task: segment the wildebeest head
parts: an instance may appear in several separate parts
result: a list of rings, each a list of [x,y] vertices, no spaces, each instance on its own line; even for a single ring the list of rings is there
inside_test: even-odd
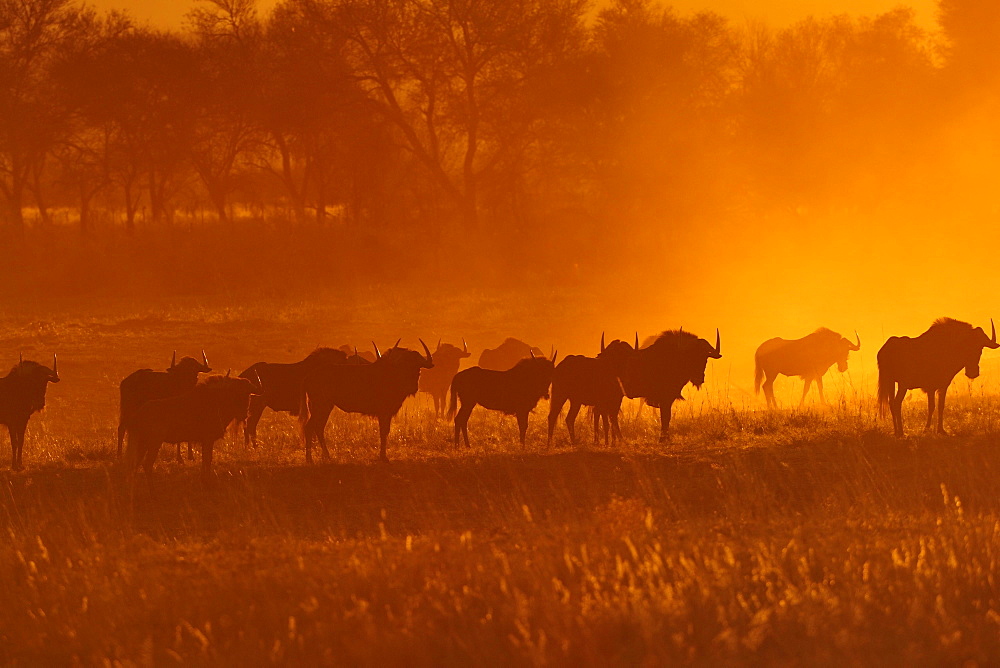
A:
[[[632,397],[644,396],[648,399],[661,400],[666,396],[673,397],[689,382],[699,389],[705,383],[705,371],[708,359],[721,359],[721,340],[718,330],[714,346],[707,341],[682,330],[670,330],[659,335],[653,343],[639,351],[629,365],[629,370],[623,382],[628,395]]]
[[[446,343],[442,344],[440,340],[433,354],[433,359],[439,364],[455,363],[462,359],[472,356],[463,337],[463,348],[459,348],[451,344]]]
[[[624,372],[629,360],[633,357],[637,348],[627,342],[616,339],[605,346],[605,336],[602,332],[601,343],[601,350],[597,357],[599,359],[607,360],[616,375],[621,376]],[[636,344],[638,344],[638,335],[636,335]]]
[[[821,327],[806,338],[811,338],[819,344],[820,348],[817,352],[822,354],[826,360],[831,360],[836,362],[838,370],[842,373],[847,371],[849,352],[860,350],[860,337],[855,331],[856,343],[831,330]]]
[[[212,368],[210,367],[204,350],[202,350],[202,360],[200,361],[190,357],[184,357],[178,362],[176,359],[176,351],[174,351],[168,373],[176,374],[180,376],[184,376],[197,377],[198,374],[211,372]]]
[[[551,384],[558,352],[553,350],[552,359],[548,359],[543,356],[532,356],[517,363],[509,372],[527,378],[528,386],[532,394],[547,399],[549,398],[549,388]]]
[[[415,369],[425,368],[429,369],[434,367],[433,356],[421,338],[420,342],[424,350],[424,354],[405,348],[398,347],[399,341],[391,348],[383,354],[376,348],[378,356],[378,361],[395,364],[401,366],[411,367]]]
[[[61,380],[58,374],[57,357],[53,354],[53,365],[51,369],[43,365],[30,360],[26,361],[21,358],[18,363],[11,370],[7,377],[15,379],[17,386],[20,390],[22,399],[26,401],[27,406],[34,412],[44,408],[45,402],[45,394],[48,383],[55,383]]]
[[[996,329],[991,318],[991,335],[987,336],[982,327],[970,328],[963,342],[963,353],[966,358],[965,369],[966,376],[971,379],[977,378],[980,373],[980,361],[983,348],[997,349],[1000,345],[997,341]]]

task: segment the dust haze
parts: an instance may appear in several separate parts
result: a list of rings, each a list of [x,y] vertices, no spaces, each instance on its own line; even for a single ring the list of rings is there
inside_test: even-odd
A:
[[[821,326],[860,334],[865,345],[851,372],[870,373],[877,347],[889,334],[917,334],[938,316],[949,315],[986,327],[994,313],[997,190],[1000,51],[992,38],[1000,13],[984,2],[941,0],[933,27],[905,6],[883,13],[822,16],[780,26],[635,0],[601,3],[523,1],[496,6],[428,2],[421,12],[374,1],[292,0],[260,9],[250,0],[192,2],[182,28],[159,31],[120,13],[100,12],[68,1],[27,2],[43,32],[38,37],[8,3],[0,27],[0,56],[7,62],[0,157],[4,246],[9,250],[0,285],[10,313],[48,309],[80,314],[187,309],[230,312],[321,306],[307,326],[361,336],[466,336],[486,346],[511,333],[568,352],[594,353],[600,333],[629,339],[680,326],[707,337],[720,328],[726,357],[714,367],[739,394],[749,388],[753,348],[771,336],[797,337]]]

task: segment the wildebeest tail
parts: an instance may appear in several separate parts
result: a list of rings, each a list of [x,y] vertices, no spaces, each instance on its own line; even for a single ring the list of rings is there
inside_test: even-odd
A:
[[[895,389],[895,381],[883,366],[880,360],[877,368],[879,368],[878,385],[878,413],[879,417],[884,416],[886,407],[893,396]]]
[[[455,385],[455,379],[453,379],[450,388],[450,393],[449,404],[447,412],[447,419],[453,419],[457,411],[457,393]]]
[[[755,394],[759,394],[761,385],[764,375],[764,373],[760,363],[759,357],[755,354],[755,371],[754,382]]]

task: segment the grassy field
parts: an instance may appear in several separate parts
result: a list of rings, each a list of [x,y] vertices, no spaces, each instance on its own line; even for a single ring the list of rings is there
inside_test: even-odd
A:
[[[0,663],[17,665],[114,663],[147,665],[296,663],[653,665],[994,665],[1000,662],[1000,399],[988,394],[960,394],[952,401],[947,425],[956,436],[891,439],[866,392],[841,393],[833,407],[767,412],[717,387],[679,406],[672,443],[657,445],[655,419],[627,405],[620,448],[570,447],[563,428],[553,449],[544,448],[544,402],[533,416],[526,449],[516,444],[516,422],[477,410],[470,425],[473,449],[453,449],[450,423],[434,419],[425,396],[408,401],[392,431],[388,464],[376,464],[377,428],[367,419],[335,414],[330,427],[333,461],[306,467],[293,420],[268,413],[260,427],[261,447],[252,451],[231,435],[216,451],[216,479],[204,484],[197,465],[162,457],[152,484],[126,488],[112,458],[117,380],[139,365],[166,366],[171,348],[193,355],[204,345],[217,371],[263,359],[296,360],[318,342],[361,341],[393,312],[311,306],[249,309],[169,308],[124,314],[110,306],[54,319],[18,312],[0,321],[0,345],[39,360],[57,349],[64,382],[50,387],[48,407],[30,423],[23,472],[10,473],[5,446],[0,481]],[[516,307],[498,303],[484,308],[485,323],[517,316]],[[497,335],[498,325],[466,332],[474,349]],[[922,424],[923,401],[907,404],[911,430]],[[402,321],[405,337],[429,327],[416,318]]]

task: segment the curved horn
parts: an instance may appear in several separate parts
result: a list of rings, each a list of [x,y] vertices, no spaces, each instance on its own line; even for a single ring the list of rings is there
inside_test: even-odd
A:
[[[229,369],[227,369],[226,376],[226,378],[229,378],[231,375],[231,368]]]
[[[721,357],[721,340],[719,330],[717,327],[717,338],[715,346],[715,353]]]
[[[601,337],[600,351],[603,353],[605,350],[605,334],[603,331]]]
[[[996,344],[997,342],[997,337],[995,325],[992,318],[991,319],[991,339],[992,343]]]
[[[20,353],[19,351],[19,367],[22,366],[23,366],[23,353]]]
[[[429,364],[433,364],[432,355],[427,346],[423,341],[423,340],[418,338],[425,351],[426,359]]]
[[[464,353],[468,353],[469,352],[468,347],[466,341],[463,336],[462,340],[463,344],[463,351]]]
[[[439,340],[437,344],[436,350],[440,350],[442,340],[440,337]]]
[[[202,352],[203,364],[206,368],[209,368],[209,364],[207,358],[207,356],[203,348]]]
[[[392,347],[393,348],[398,348],[401,341],[401,336],[395,343]]]
[[[535,355],[532,349],[529,348],[529,354],[531,359],[535,359]]]
[[[861,345],[860,338],[859,333],[858,335],[857,329],[855,332],[857,341],[854,348],[853,348],[855,351],[860,350]]]
[[[376,356],[376,359],[381,359],[381,353],[376,343],[372,340],[372,344],[374,348]]]
[[[52,369],[53,375],[54,375],[58,376],[57,357],[55,353],[53,353],[53,365]]]
[[[176,361],[176,350],[174,350],[172,356],[170,367],[171,369],[175,367]]]
[[[557,350],[553,350],[552,360],[551,360],[553,365],[555,365],[558,356],[558,352]]]
[[[634,348],[637,352],[639,349],[639,339],[638,332],[636,332],[635,335],[635,341]]]

